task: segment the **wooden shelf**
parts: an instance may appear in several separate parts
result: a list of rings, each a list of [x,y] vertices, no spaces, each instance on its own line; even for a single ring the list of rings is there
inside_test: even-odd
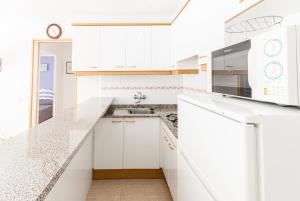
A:
[[[91,76],[110,75],[171,75],[190,74],[198,74],[200,70],[196,69],[187,69],[185,70],[168,70],[170,71],[164,70],[145,71],[75,71],[74,74],[76,76]]]

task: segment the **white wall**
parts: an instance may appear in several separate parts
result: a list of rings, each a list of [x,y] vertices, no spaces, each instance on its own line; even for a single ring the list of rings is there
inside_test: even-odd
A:
[[[177,61],[197,54],[202,55],[206,55],[213,50],[218,49],[224,46],[224,22],[233,14],[233,10],[239,9],[238,1],[232,0],[221,1],[217,0],[191,0],[191,1],[172,26],[172,59],[174,64]],[[183,76],[183,84],[184,88],[192,92],[206,90],[207,84],[206,85],[207,72],[201,72],[197,75],[187,75]]]
[[[71,37],[70,30],[71,27],[69,22],[54,19],[36,20],[24,20],[20,18],[15,20],[2,18],[0,22],[3,27],[0,33],[0,56],[3,62],[3,70],[0,74],[0,119],[0,135],[8,137],[13,136],[28,128],[29,124],[29,115],[31,87],[32,53],[32,40],[35,38],[46,38],[45,30],[48,24],[54,21],[59,22],[64,28],[64,32],[63,37]]]
[[[170,18],[170,13],[166,15],[153,15],[149,13],[145,16],[139,17],[138,13],[122,13],[111,15],[104,15],[86,10],[83,4],[77,1],[78,8],[72,7],[72,13],[67,5],[73,1],[64,2],[60,1],[48,2],[42,2],[42,5],[36,1],[26,2],[14,0],[1,4],[2,12],[0,12],[0,23],[2,27],[0,34],[0,57],[3,63],[3,70],[0,74],[0,136],[7,137],[13,136],[25,130],[29,127],[29,120],[31,89],[32,51],[32,39],[47,39],[46,32],[46,27],[53,22],[60,24],[63,28],[63,38],[72,38],[72,28],[71,23],[80,21],[87,22],[141,22],[165,21]],[[88,6],[94,9],[101,6],[101,1],[92,1],[96,6]],[[174,7],[167,12],[172,12],[173,17],[174,10],[178,9]],[[48,5],[52,8],[47,10]],[[79,82],[84,79],[80,77]],[[69,13],[66,17],[64,13]],[[50,10],[59,13],[50,12]],[[96,86],[97,92],[99,91]]]
[[[62,25],[64,33],[63,38],[71,38],[71,22],[79,20],[82,21],[140,21],[153,21],[153,18],[147,17],[141,18],[119,16],[101,16],[97,14],[86,12],[84,16],[80,17],[80,9],[76,10],[76,15],[71,18],[60,15],[50,15],[53,16],[60,16],[59,18],[47,17],[44,12],[39,13],[44,16],[40,18],[38,13],[34,16],[30,16],[32,7],[37,4],[14,0],[5,2],[9,6],[1,5],[4,11],[0,13],[1,18],[0,21],[2,28],[0,34],[0,56],[3,60],[3,72],[0,72],[0,136],[12,136],[28,128],[29,122],[29,113],[31,82],[32,48],[32,39],[37,38],[46,38],[45,30],[48,24],[56,22]],[[206,54],[212,49],[216,49],[224,45],[224,21],[230,17],[236,10],[240,8],[237,0],[191,0],[191,2],[179,17],[172,28],[173,57],[173,61],[181,59],[194,54]],[[183,76],[183,85],[187,88],[206,89],[206,84],[205,80],[207,76],[205,72],[200,72],[200,75],[191,75]],[[103,93],[100,90],[100,82],[98,78],[94,78],[91,92],[96,95],[113,93],[108,90]],[[154,76],[149,78],[145,78],[145,83],[157,84]],[[65,9],[69,6],[62,4],[58,4],[51,2],[52,8],[58,5],[63,5],[60,14],[63,14]],[[126,99],[122,93],[120,101],[128,102],[132,95],[130,91]],[[171,102],[174,101],[175,91],[169,93],[168,97],[173,97]],[[147,89],[146,93],[156,93],[158,98],[160,93],[158,93]],[[183,0],[175,1],[182,5]],[[166,85],[162,78],[161,86]],[[156,16],[155,21],[163,18]],[[79,78],[79,83],[86,78]],[[153,102],[158,102],[159,98]],[[299,15],[294,18],[299,18]]]

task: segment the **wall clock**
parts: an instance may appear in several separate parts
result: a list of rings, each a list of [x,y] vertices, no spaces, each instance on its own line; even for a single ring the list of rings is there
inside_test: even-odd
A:
[[[49,38],[54,39],[59,39],[61,37],[62,33],[62,27],[61,29],[60,25],[56,24],[50,24],[47,28],[46,32]]]

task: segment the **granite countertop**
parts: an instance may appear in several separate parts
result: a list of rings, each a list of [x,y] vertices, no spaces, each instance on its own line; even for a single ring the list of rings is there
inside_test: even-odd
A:
[[[164,104],[160,105],[111,105],[104,116],[104,118],[134,118],[139,117],[143,118],[148,117],[160,117],[163,121],[168,127],[176,138],[177,140],[178,138],[178,128],[174,127],[172,123],[168,120],[167,119],[167,115],[172,114],[177,114],[177,105],[167,105]],[[120,108],[154,108],[155,113],[153,114],[134,114],[126,115],[116,115],[114,114],[114,110]]]
[[[39,201],[44,200],[73,158],[80,149],[91,132],[90,132],[99,119],[106,111],[113,100],[112,98],[95,98],[87,101],[41,124],[40,125],[2,143],[0,147],[0,201]]]

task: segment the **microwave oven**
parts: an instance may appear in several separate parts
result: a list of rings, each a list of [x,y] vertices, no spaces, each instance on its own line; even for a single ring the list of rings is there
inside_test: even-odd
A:
[[[221,49],[211,53],[211,92],[261,101],[274,103],[282,105],[300,106],[299,90],[300,88],[300,68],[296,65],[300,63],[300,27],[296,26],[277,28],[265,33],[256,36],[249,40]]]

